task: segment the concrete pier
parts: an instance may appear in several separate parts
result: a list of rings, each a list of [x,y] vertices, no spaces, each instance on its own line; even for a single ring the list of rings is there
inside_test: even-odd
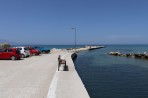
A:
[[[48,95],[47,98],[90,98],[80,78],[78,75],[77,71],[76,70],[73,62],[71,57],[72,53],[68,53],[64,55],[63,58],[64,59],[67,61],[68,71],[56,71],[54,78],[52,81],[53,81],[49,89]]]
[[[104,46],[90,46],[90,49],[88,50],[93,50],[97,49],[104,48]]]
[[[60,53],[46,54],[45,54],[41,56],[36,56],[28,58],[26,58],[23,60],[14,61],[8,60],[0,60],[0,98],[89,98],[89,96],[79,76],[78,75],[73,62],[71,58],[72,53],[66,52],[58,52]],[[58,62],[58,58],[59,54],[62,55],[62,59],[66,59],[69,71],[57,71]]]
[[[78,52],[83,51],[94,50],[102,48],[104,48],[104,46],[85,46],[85,47],[74,49],[68,49],[69,52],[73,52],[77,51]]]

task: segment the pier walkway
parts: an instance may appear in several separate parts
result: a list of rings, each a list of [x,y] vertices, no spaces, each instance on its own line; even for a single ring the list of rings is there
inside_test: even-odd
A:
[[[62,58],[66,60],[67,62],[68,67],[68,71],[56,71],[56,73],[53,80],[51,85],[49,89],[48,97],[46,98],[90,98],[80,78],[78,75],[77,71],[76,70],[73,62],[71,58],[72,53],[65,53],[67,54],[62,57]]]
[[[12,61],[10,60],[0,60],[0,98],[89,98],[89,96],[82,82],[75,69],[73,62],[71,58],[71,53],[67,53],[59,52],[61,53],[45,54],[41,56],[36,56],[29,58],[25,58],[25,60]],[[69,70],[70,71],[67,71],[57,72],[58,61],[57,57],[58,59],[59,54],[63,56],[64,59],[66,59]]]

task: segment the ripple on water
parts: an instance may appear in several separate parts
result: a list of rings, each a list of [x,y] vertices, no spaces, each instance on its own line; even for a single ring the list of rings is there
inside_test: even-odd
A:
[[[119,50],[117,49],[120,48],[121,50],[121,47],[114,47],[112,45],[112,49],[111,47],[93,51],[81,53],[79,54],[77,60],[76,58],[75,65],[77,70],[82,80],[85,85],[88,92],[91,98],[148,98],[148,60],[143,60],[130,58],[120,57],[115,57],[105,54],[113,49]],[[129,47],[129,51],[135,49],[136,51],[135,47]],[[142,46],[139,46],[137,50],[141,47],[142,51],[144,51],[144,49],[142,47]],[[144,48],[146,47],[145,45]],[[148,45],[147,48],[148,50]],[[128,47],[126,47],[127,48],[128,50]]]

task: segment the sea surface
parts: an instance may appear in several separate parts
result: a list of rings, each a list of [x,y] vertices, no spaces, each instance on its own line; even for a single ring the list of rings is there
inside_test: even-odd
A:
[[[148,45],[109,45],[105,48],[89,51],[81,52],[79,53],[77,58],[74,63],[77,71],[83,82],[91,98],[148,98],[148,60],[131,58],[123,57],[119,57],[113,56],[106,54],[112,51],[119,51],[122,53],[139,53],[148,52]]]

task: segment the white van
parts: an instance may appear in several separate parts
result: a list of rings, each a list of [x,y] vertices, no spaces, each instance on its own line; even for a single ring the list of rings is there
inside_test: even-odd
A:
[[[23,58],[31,56],[30,55],[30,50],[29,50],[25,47],[14,47],[20,50],[21,56]]]

